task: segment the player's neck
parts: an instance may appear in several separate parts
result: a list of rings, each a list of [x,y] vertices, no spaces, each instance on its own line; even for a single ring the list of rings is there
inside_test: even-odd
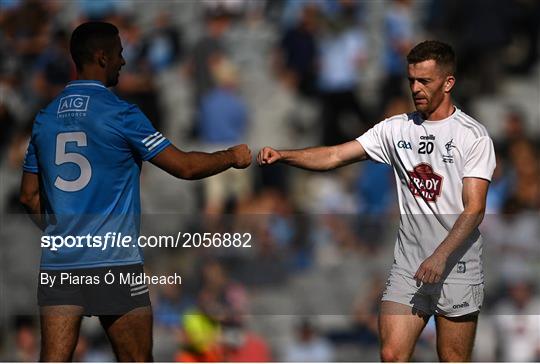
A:
[[[443,120],[447,118],[453,114],[455,110],[455,107],[451,99],[446,100],[448,101],[443,101],[434,111],[428,114],[422,114],[424,120],[432,121],[436,121]]]
[[[90,67],[85,67],[85,69],[77,73],[77,80],[92,80],[99,81],[104,84],[106,84],[106,77],[101,70]]]

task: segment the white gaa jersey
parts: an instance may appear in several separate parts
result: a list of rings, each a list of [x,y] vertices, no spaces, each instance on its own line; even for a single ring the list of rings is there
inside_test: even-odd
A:
[[[422,262],[433,253],[437,246],[445,239],[464,207],[462,199],[463,177],[481,178],[490,181],[496,164],[493,144],[485,128],[475,120],[456,108],[453,114],[445,119],[437,121],[423,120],[420,113],[402,114],[383,120],[357,139],[361,144],[371,159],[381,163],[392,165],[395,173],[401,217],[399,230],[395,248],[393,270],[412,278]],[[477,284],[483,282],[482,259],[482,239],[477,228],[465,243],[450,256],[444,278],[445,283]]]

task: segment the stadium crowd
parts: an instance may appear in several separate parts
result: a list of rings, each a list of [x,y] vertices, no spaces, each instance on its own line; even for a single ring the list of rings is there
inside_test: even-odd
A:
[[[412,110],[406,75],[405,54],[419,40],[437,38],[453,43],[459,58],[456,103],[486,125],[495,142],[498,163],[488,196],[488,212],[481,229],[485,236],[486,298],[475,347],[475,360],[540,361],[540,223],[540,81],[540,3],[534,0],[422,1],[287,0],[119,1],[76,1],[1,0],[0,5],[0,199],[2,214],[0,260],[0,360],[35,361],[38,356],[39,331],[35,316],[35,290],[39,256],[37,235],[17,202],[21,168],[35,114],[62,90],[76,74],[69,53],[69,34],[83,20],[106,20],[119,26],[126,63],[114,92],[140,107],[159,131],[184,149],[215,150],[246,141],[254,151],[265,145],[292,148],[349,141],[387,116]],[[279,166],[229,171],[200,182],[178,182],[149,166],[144,166],[142,183],[143,233],[163,234],[178,231],[222,233],[247,230],[253,234],[253,249],[146,249],[146,266],[152,272],[181,272],[184,284],[154,286],[151,290],[155,319],[155,360],[170,361],[342,361],[377,360],[376,307],[391,260],[398,214],[391,168],[370,162],[326,174],[312,174]],[[106,361],[114,359],[97,321],[84,321],[75,361]],[[435,360],[433,329],[424,333],[414,359]]]

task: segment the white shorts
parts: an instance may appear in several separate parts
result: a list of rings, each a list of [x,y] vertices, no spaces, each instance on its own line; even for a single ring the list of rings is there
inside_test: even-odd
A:
[[[422,284],[418,287],[416,279],[391,271],[381,300],[395,302],[409,306],[426,314],[431,315],[435,314],[447,317],[459,317],[479,311],[482,305],[484,296],[484,283],[470,285],[450,283]]]

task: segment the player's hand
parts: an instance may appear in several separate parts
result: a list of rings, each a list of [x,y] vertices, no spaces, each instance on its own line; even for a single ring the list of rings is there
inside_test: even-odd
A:
[[[426,284],[438,283],[441,279],[443,274],[446,267],[447,257],[439,253],[435,252],[429,257],[423,261],[416,273],[414,277],[416,280]]]
[[[263,165],[269,165],[275,163],[280,160],[282,156],[280,152],[272,148],[268,147],[265,147],[259,151],[257,158],[257,163],[262,166]]]
[[[232,167],[238,169],[243,169],[248,167],[251,163],[252,159],[251,152],[247,144],[240,144],[227,149],[233,154],[233,163]]]

